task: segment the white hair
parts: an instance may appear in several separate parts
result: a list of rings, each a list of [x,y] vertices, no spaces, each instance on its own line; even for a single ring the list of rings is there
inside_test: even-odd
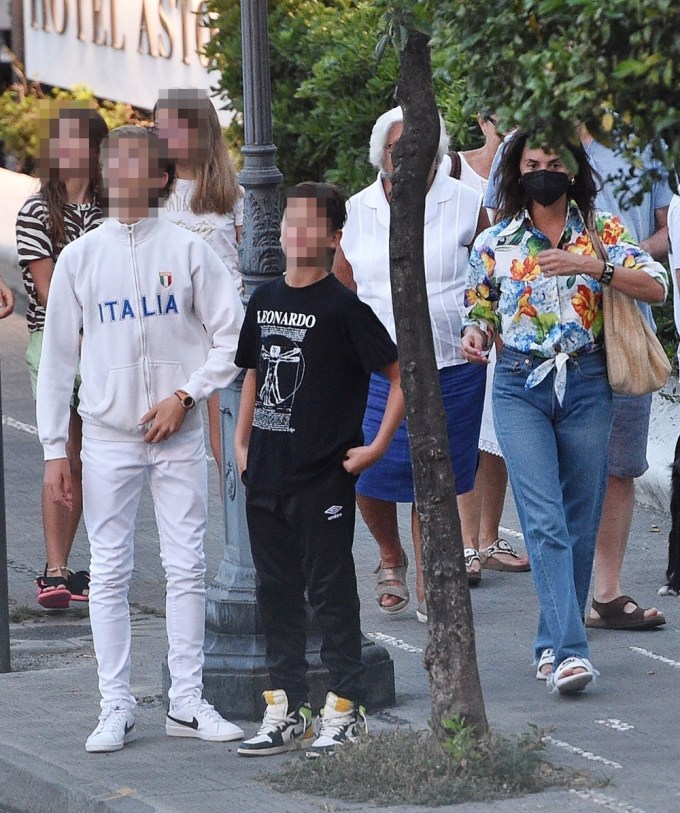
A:
[[[383,114],[377,119],[372,130],[369,146],[369,161],[378,170],[384,170],[384,151],[391,128],[394,124],[403,122],[403,109],[398,106]],[[444,156],[448,153],[449,145],[449,137],[447,133],[445,123],[439,113],[440,134],[438,147],[434,164],[438,167]]]

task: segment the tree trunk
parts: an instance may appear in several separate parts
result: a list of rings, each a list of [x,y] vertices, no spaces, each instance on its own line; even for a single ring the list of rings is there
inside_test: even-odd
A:
[[[390,271],[394,312],[411,452],[416,504],[421,526],[423,565],[429,622],[429,637],[424,659],[429,676],[432,706],[432,729],[440,741],[447,736],[444,723],[458,715],[481,737],[489,731],[477,666],[472,613],[448,442],[429,314],[424,265],[424,226],[426,183],[439,140],[439,123],[433,90],[428,37],[417,31],[411,31],[400,57],[400,78],[396,96],[404,111],[404,131],[394,152],[395,169],[391,203],[390,244]]]

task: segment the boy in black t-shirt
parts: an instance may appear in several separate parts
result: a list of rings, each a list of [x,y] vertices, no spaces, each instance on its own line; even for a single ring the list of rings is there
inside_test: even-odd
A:
[[[235,436],[237,464],[246,487],[246,508],[253,559],[256,567],[258,608],[266,639],[266,659],[274,689],[264,693],[267,706],[262,726],[254,737],[242,743],[237,753],[248,756],[273,754],[309,745],[309,757],[333,751],[337,745],[355,739],[360,720],[364,721],[359,603],[352,549],[354,530],[356,476],[383,455],[404,413],[396,348],[374,312],[327,271],[345,219],[345,199],[334,186],[305,182],[288,191],[281,239],[287,261],[286,276],[260,286],[250,298],[236,357],[236,365],[247,368]],[[321,659],[329,672],[329,686],[319,736],[313,741],[306,675],[306,640],[305,589],[322,631]],[[390,392],[382,426],[374,442],[364,447],[361,427],[371,372],[379,370],[390,380]]]

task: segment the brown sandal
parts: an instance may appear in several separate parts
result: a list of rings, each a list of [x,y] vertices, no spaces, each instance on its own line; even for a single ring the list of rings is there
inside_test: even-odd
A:
[[[598,614],[600,618],[592,618],[589,614],[586,618],[585,626],[589,628],[597,628],[617,630],[649,630],[664,625],[666,621],[665,616],[661,613],[649,618],[645,618],[645,610],[639,606],[637,602],[629,596],[623,595],[609,602],[600,602],[594,599],[592,601],[592,607]],[[625,612],[624,607],[629,603],[635,604],[635,609],[631,612]]]
[[[381,612],[390,615],[396,615],[405,610],[410,600],[410,593],[406,581],[406,575],[408,567],[408,559],[406,553],[402,550],[403,557],[402,564],[394,567],[382,567],[381,561],[373,573],[377,576],[376,585],[376,597]],[[390,606],[382,605],[381,598],[386,595],[397,597],[400,601]],[[388,582],[396,582],[391,584]]]

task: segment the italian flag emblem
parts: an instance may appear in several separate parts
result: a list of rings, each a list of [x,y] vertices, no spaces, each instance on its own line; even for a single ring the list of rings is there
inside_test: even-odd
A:
[[[167,288],[172,284],[172,273],[168,272],[160,272],[159,277],[162,287]]]

